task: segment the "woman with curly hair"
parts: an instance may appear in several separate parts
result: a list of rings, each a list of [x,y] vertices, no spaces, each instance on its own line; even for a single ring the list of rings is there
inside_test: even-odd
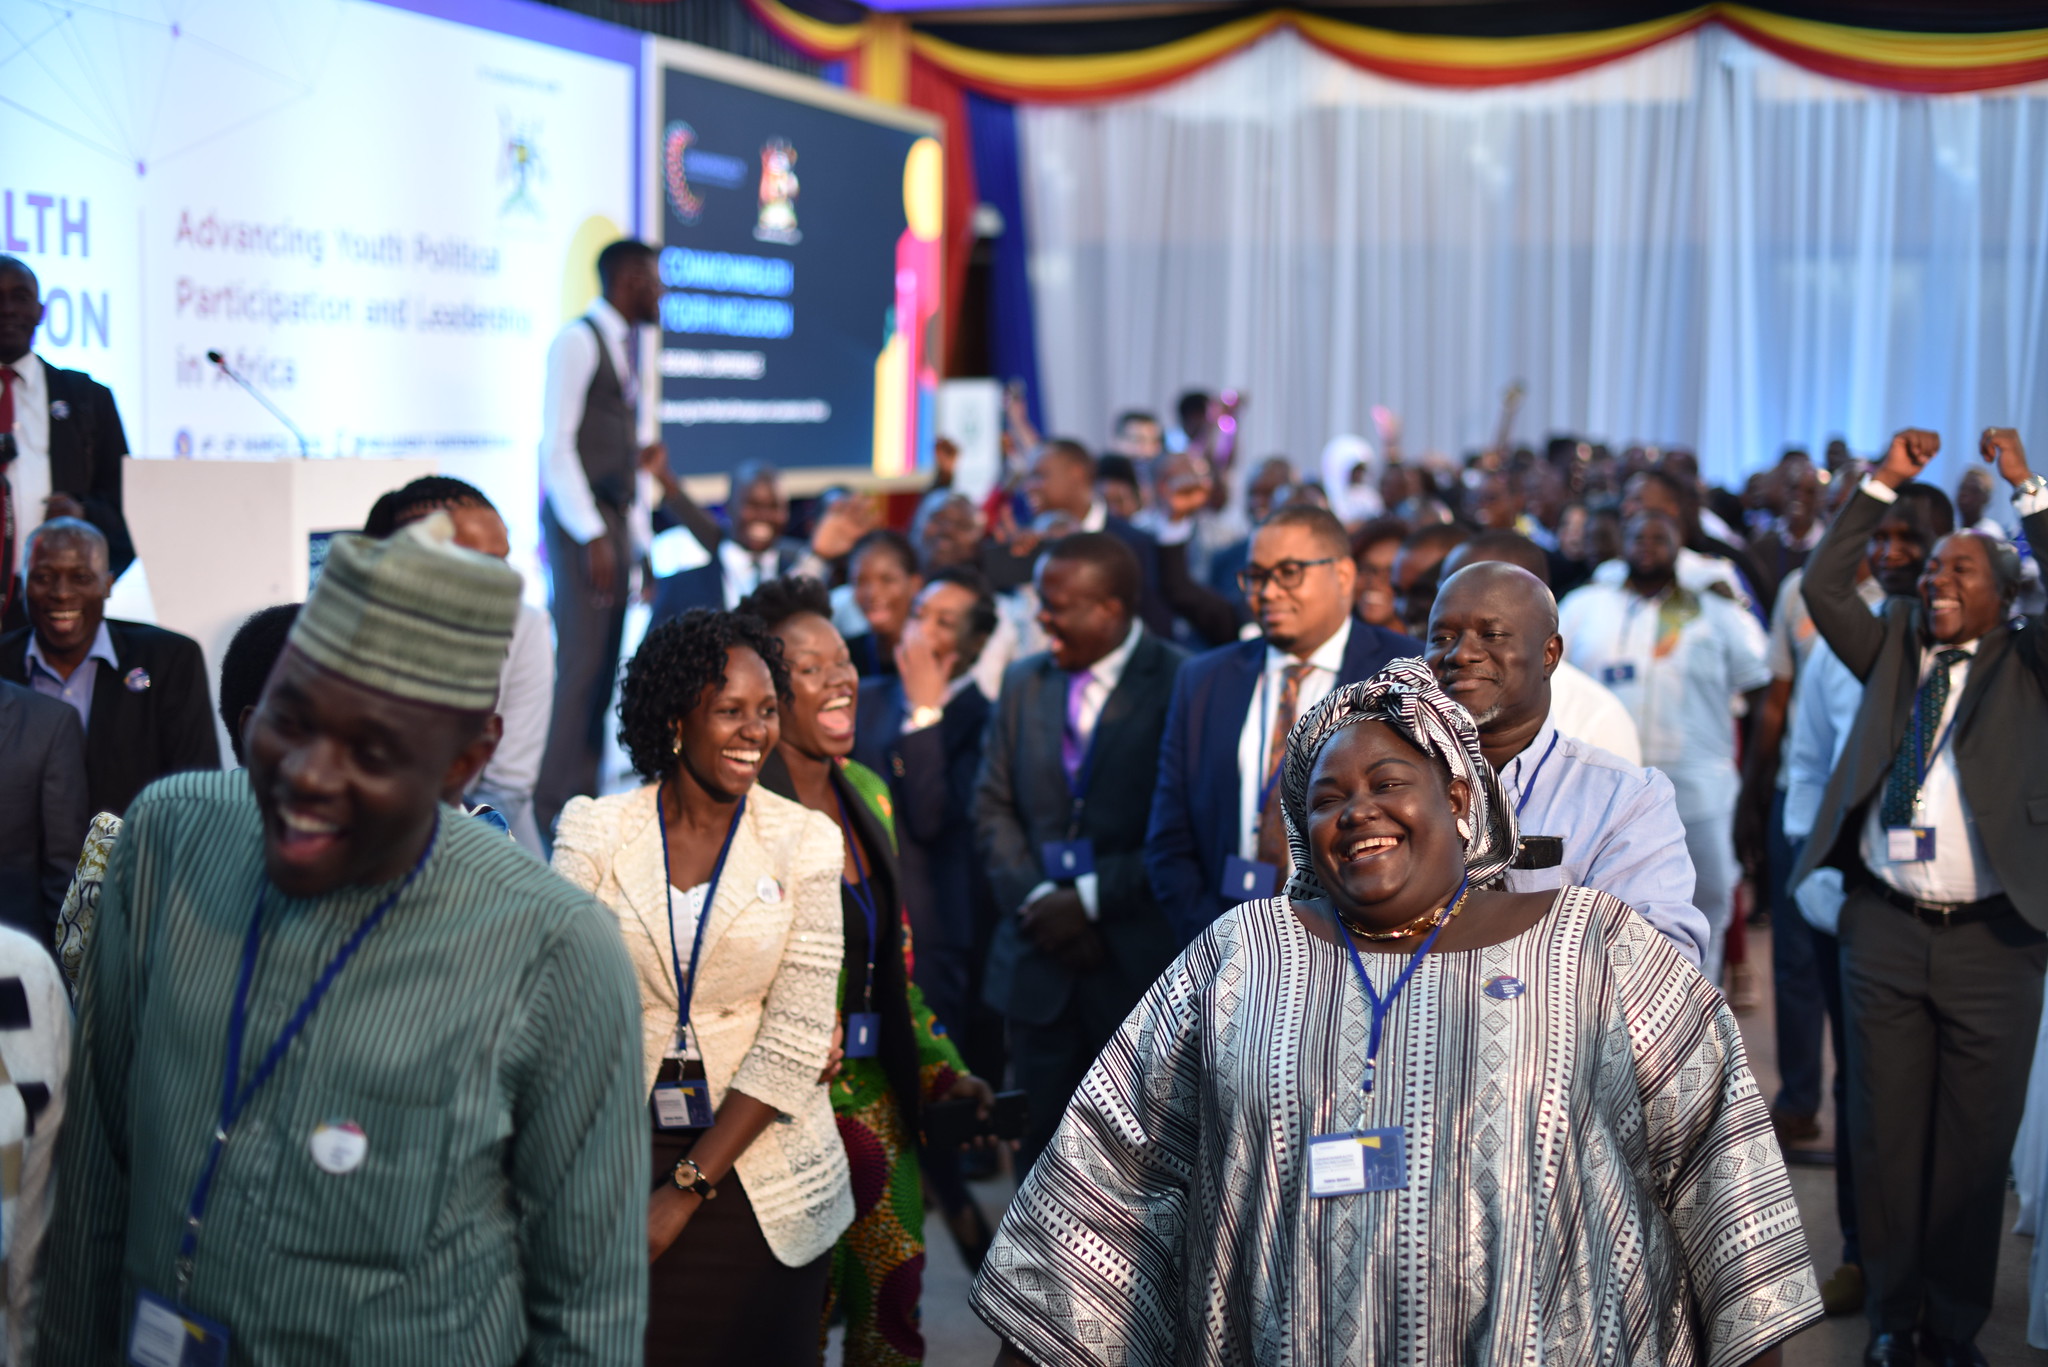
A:
[[[895,836],[887,783],[851,759],[858,678],[846,642],[832,625],[830,597],[817,580],[791,576],[763,584],[740,607],[763,620],[778,639],[791,679],[778,746],[764,768],[760,785],[836,822],[842,852],[842,923],[846,949],[839,991],[847,1058],[830,1094],[852,1173],[856,1219],[835,1250],[825,1322],[844,1318],[846,1367],[899,1367],[924,1361],[918,1308],[924,1262],[923,1207],[917,1157],[921,1105],[950,1097],[974,1100],[985,1114],[993,1092],[971,1074],[909,978],[909,932],[897,884]]]
[[[842,940],[838,882],[844,855],[835,823],[756,786],[776,742],[790,683],[780,644],[753,616],[697,610],[653,628],[625,670],[620,699],[621,740],[645,786],[613,797],[573,800],[560,815],[554,869],[614,910],[640,984],[655,1186],[648,1205],[650,1276],[645,1358],[650,1367],[672,1364],[808,1364],[817,1361],[816,1310],[824,1305],[833,1246],[854,1218],[848,1166],[821,1074],[833,1053]]]

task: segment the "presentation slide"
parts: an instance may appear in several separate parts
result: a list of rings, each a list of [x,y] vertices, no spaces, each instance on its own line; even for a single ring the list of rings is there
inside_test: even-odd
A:
[[[16,0],[1,31],[0,246],[39,273],[48,312],[36,349],[51,364],[85,370],[112,387],[137,457],[264,460],[301,455],[301,441],[207,360],[215,350],[297,424],[312,458],[421,457],[486,489],[509,521],[515,560],[534,579],[542,373],[551,335],[590,303],[596,250],[638,224],[641,35],[521,0],[224,0],[181,6],[153,0],[99,0],[93,5]]]
[[[886,476],[907,474],[928,462],[937,382],[943,171],[935,122],[914,112],[873,104],[831,86],[673,43],[656,45],[653,131],[662,231],[661,419],[671,464],[683,476],[726,472],[741,460],[760,457],[784,468],[848,468]]]

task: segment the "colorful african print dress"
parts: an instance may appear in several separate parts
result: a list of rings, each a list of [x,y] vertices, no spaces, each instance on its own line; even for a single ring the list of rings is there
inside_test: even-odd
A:
[[[892,1367],[924,1361],[919,1305],[925,1257],[922,1236],[924,1213],[916,1137],[906,1132],[902,1111],[892,1094],[881,1057],[847,1059],[831,1089],[832,1106],[850,1163],[856,1218],[835,1248],[824,1324],[845,1317],[845,1367]],[[942,1099],[968,1068],[909,978],[911,955],[910,931],[906,916],[902,928],[908,1003],[917,1051],[918,1079],[924,1103]],[[895,843],[893,811],[886,782],[866,767],[847,760],[840,771]],[[841,1009],[848,1009],[846,972],[841,970]]]
[[[1569,887],[1542,921],[1500,945],[1427,955],[1387,1017],[1374,1093],[1361,1092],[1370,1018],[1345,951],[1309,933],[1281,900],[1245,903],[1215,922],[1158,981],[1098,1058],[1004,1220],[976,1283],[973,1308],[1033,1363],[1169,1367],[1370,1363],[1380,1367],[1514,1367],[1534,1363],[1659,1367],[1736,1367],[1822,1314],[1798,1210],[1732,1014],[1719,994],[1642,917],[1604,893]],[[1385,1185],[1319,1199],[1309,1196],[1309,1142],[1315,1135],[1400,1133],[1404,1160],[1379,1171]],[[1367,970],[1383,994],[1406,963],[1403,955],[1368,955]]]

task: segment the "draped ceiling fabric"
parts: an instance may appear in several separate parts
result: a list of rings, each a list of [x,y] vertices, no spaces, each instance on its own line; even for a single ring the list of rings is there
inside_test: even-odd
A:
[[[1792,441],[1819,443],[1838,431],[1866,455],[1906,422],[1939,428],[1949,442],[1943,479],[1951,483],[1983,425],[2012,422],[2037,451],[2048,441],[2048,84],[1931,99],[1822,78],[1714,25],[1566,78],[1481,92],[1432,90],[1363,71],[1287,28],[1177,84],[1112,104],[1021,108],[1019,126],[1043,383],[1053,427],[1100,443],[1119,408],[1163,404],[1186,383],[1245,389],[1244,444],[1309,461],[1333,433],[1370,432],[1369,407],[1385,402],[1404,418],[1408,448],[1459,452],[1491,439],[1504,385],[1521,378],[1530,390],[1517,430],[1525,440],[1553,430],[1696,445],[1709,476],[1730,481]]]
[[[1371,11],[1381,23],[1469,30],[1451,34],[1358,24],[1347,11],[1199,7],[1103,20],[1082,9],[974,24],[955,14],[876,13],[836,0],[841,23],[810,16],[783,0],[745,0],[767,27],[814,61],[842,62],[855,89],[936,111],[948,121],[948,300],[957,302],[977,190],[964,94],[1016,103],[1042,384],[1053,427],[1099,442],[1118,408],[1162,405],[1187,383],[1245,389],[1245,443],[1307,460],[1332,433],[1369,430],[1368,408],[1383,401],[1404,417],[1410,449],[1463,450],[1492,437],[1500,389],[1526,380],[1521,437],[1557,430],[1696,446],[1713,477],[1731,480],[1790,441],[1816,443],[1839,431],[1865,454],[1909,420],[1948,435],[1947,480],[1977,427],[2009,421],[2042,450],[2048,443],[2048,30],[1909,32],[1822,22],[1724,2],[1659,15],[1651,4],[1413,7]],[[1986,4],[1914,12],[1923,28],[1986,29],[2002,9]],[[1549,33],[1552,15],[1613,15],[1609,28]]]

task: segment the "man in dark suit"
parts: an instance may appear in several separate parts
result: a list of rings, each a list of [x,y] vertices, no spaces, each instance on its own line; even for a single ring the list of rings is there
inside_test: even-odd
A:
[[[1850,1117],[1871,1338],[1865,1361],[1879,1367],[1911,1367],[1918,1349],[1942,1367],[1985,1363],[1973,1340],[1988,1316],[1994,1284],[2007,1169],[2028,1088],[2048,957],[2048,664],[2039,622],[2009,617],[2021,569],[2011,544],[1968,530],[1941,539],[1927,559],[1916,597],[1895,597],[1874,617],[1855,592],[1856,563],[1899,488],[1919,474],[1940,447],[1935,433],[1907,429],[1837,519],[1807,564],[1802,592],[1817,628],[1844,665],[1864,683],[1863,699],[1792,881],[1795,887],[1821,864],[1842,870],[1848,892],[1839,923]],[[1980,448],[2010,485],[2030,543],[2048,546],[2048,481],[2031,473],[2016,433],[1992,428]]]
[[[1035,514],[1057,514],[1071,520],[1076,531],[1108,533],[1131,549],[1140,569],[1138,616],[1147,628],[1163,638],[1172,639],[1176,617],[1184,620],[1197,638],[1213,646],[1235,638],[1238,617],[1227,601],[1193,581],[1187,568],[1187,538],[1194,526],[1187,516],[1192,509],[1172,508],[1177,539],[1166,544],[1111,512],[1096,490],[1096,461],[1078,442],[1061,439],[1048,442],[1040,451],[1024,488]]]
[[[87,802],[84,737],[76,714],[62,703],[11,683],[0,682],[0,921],[27,932],[48,950],[60,908],[81,853],[91,812]]]
[[[134,558],[122,502],[122,462],[129,448],[112,393],[85,373],[52,367],[32,353],[31,344],[44,312],[36,276],[21,259],[0,254],[0,478],[5,480],[6,511],[11,517],[12,539],[0,518],[0,540],[7,540],[0,600],[5,599],[26,533],[47,517],[79,517],[99,528],[109,547],[111,572],[118,577]]]
[[[85,777],[91,810],[121,814],[146,784],[177,771],[220,768],[220,756],[202,651],[192,639],[149,625],[105,619],[105,604],[112,585],[105,540],[93,525],[66,517],[43,523],[29,537],[25,594],[30,625],[0,636],[0,677],[68,703],[85,726]]]
[[[1356,572],[1343,526],[1327,509],[1299,505],[1280,508],[1257,530],[1242,579],[1263,636],[1204,653],[1179,673],[1168,712],[1145,852],[1151,887],[1184,944],[1235,903],[1272,894],[1285,883],[1286,846],[1274,782],[1292,723],[1340,685],[1366,679],[1397,657],[1421,655],[1419,641],[1366,623],[1353,614]]]
[[[997,622],[995,603],[983,578],[969,566],[937,570],[917,598],[899,650],[900,673],[866,678],[860,683],[854,758],[888,779],[895,802],[902,890],[913,933],[916,982],[936,1016],[961,1043],[968,1032],[972,1007],[973,957],[989,895],[974,854],[973,800],[990,704],[970,673]]]
[[[978,846],[992,884],[1000,918],[989,960],[985,997],[1009,1020],[1013,1076],[1030,1095],[1030,1120],[1020,1153],[1020,1174],[1047,1145],[1076,1086],[1122,1020],[1176,953],[1175,938],[1146,881],[1142,860],[1146,822],[1163,721],[1160,704],[1185,656],[1137,621],[1140,581],[1136,557],[1122,540],[1106,533],[1077,533],[1057,542],[1038,568],[1039,620],[1051,647],[1010,667],[989,729],[977,789]]]

